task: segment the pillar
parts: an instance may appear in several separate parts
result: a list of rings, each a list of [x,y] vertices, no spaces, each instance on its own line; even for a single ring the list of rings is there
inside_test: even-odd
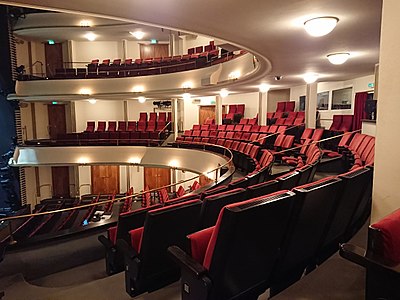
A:
[[[260,90],[259,94],[258,113],[258,120],[259,120],[258,124],[261,125],[267,125],[267,120],[266,116],[267,110],[267,92],[261,92]]]
[[[312,84],[307,84],[306,89],[306,111],[305,115],[306,127],[309,128],[316,128],[316,122],[317,102],[317,83],[310,83]]]
[[[379,87],[379,98],[377,104],[377,123],[375,147],[375,160],[372,213],[371,218],[372,223],[380,219],[400,207],[399,191],[398,187],[400,180],[400,161],[398,157],[400,142],[398,138],[398,129],[400,126],[400,101],[398,101],[398,93],[400,73],[400,40],[398,34],[398,13],[400,10],[400,1],[396,0],[384,0],[383,4],[381,30],[381,36],[378,83]]]
[[[217,125],[221,125],[222,123],[222,97],[219,95],[216,96],[215,114],[215,122]]]
[[[173,98],[172,101],[172,114],[173,130],[175,138],[178,137],[178,100],[177,98]]]

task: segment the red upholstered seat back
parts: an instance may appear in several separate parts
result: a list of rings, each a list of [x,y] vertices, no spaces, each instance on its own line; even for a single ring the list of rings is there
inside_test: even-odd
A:
[[[396,263],[400,263],[400,208],[389,215],[385,217],[381,220],[369,226],[379,230],[382,238],[381,241],[381,245],[376,245],[383,253],[378,253],[384,257],[384,258]]]

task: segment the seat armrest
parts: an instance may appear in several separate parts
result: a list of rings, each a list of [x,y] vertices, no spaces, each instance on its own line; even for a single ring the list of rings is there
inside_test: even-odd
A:
[[[194,260],[194,259],[181,249],[179,247],[175,246],[172,246],[168,247],[168,252],[179,265],[182,268],[184,268],[191,273],[195,275],[195,277],[199,278],[208,272],[206,268],[198,262]]]
[[[366,252],[363,248],[350,244],[341,244],[339,253],[342,257],[351,261],[357,264],[366,268],[372,268],[391,273],[396,274],[396,276],[400,277],[400,265],[398,264],[391,263],[382,259],[366,256]]]
[[[363,248],[350,244],[342,244],[341,243],[339,252],[342,257],[352,262],[364,267],[367,267],[367,261],[365,257],[366,252]]]
[[[122,239],[118,239],[116,244],[118,251],[121,251],[124,255],[125,257],[129,259],[133,259],[138,256],[138,254],[135,249],[130,246],[126,241]]]
[[[114,247],[113,243],[106,237],[104,235],[100,235],[99,237],[98,235],[98,240],[103,244],[106,249],[110,249]]]

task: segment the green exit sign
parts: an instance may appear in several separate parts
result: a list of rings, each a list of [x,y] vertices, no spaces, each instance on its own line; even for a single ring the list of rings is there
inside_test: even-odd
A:
[[[374,83],[368,83],[368,87],[370,88],[374,88]]]

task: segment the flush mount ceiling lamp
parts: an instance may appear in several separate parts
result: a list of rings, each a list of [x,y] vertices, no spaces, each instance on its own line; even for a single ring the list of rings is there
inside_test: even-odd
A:
[[[97,35],[92,32],[88,32],[88,33],[84,35],[85,38],[90,41],[94,41],[97,37]]]
[[[325,17],[321,17],[315,18],[308,20],[304,23],[304,27],[307,33],[312,36],[315,37],[320,37],[329,34],[336,26],[339,20],[338,18],[334,17],[327,16]]]
[[[139,97],[138,98],[138,102],[141,103],[145,103],[146,102],[146,98],[143,96]]]
[[[87,20],[82,20],[79,22],[79,26],[82,27],[91,27],[92,24],[91,21]]]
[[[128,32],[137,39],[141,40],[144,37],[145,33],[139,30],[137,30],[133,32]]]
[[[224,98],[228,96],[229,95],[229,91],[226,89],[221,89],[220,93],[219,93],[222,98]]]
[[[270,86],[268,84],[264,83],[263,83],[259,85],[259,90],[260,92],[265,93],[269,91],[270,90]]]
[[[344,52],[342,53],[334,53],[327,55],[329,62],[335,65],[340,65],[344,63],[349,59],[350,55],[350,53]]]
[[[96,104],[97,100],[93,98],[89,98],[91,99],[88,99],[88,102],[91,104]]]
[[[319,75],[315,73],[308,73],[304,75],[303,78],[306,83],[309,84],[316,82],[319,77]]]

